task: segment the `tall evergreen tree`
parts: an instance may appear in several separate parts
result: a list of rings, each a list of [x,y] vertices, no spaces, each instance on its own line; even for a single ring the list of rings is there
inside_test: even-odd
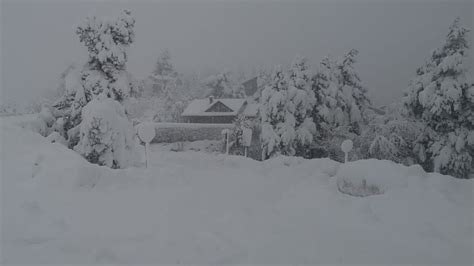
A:
[[[420,161],[427,170],[431,170],[460,177],[469,177],[474,171],[474,85],[464,64],[469,49],[467,39],[468,30],[461,25],[458,17],[450,27],[444,43],[442,47],[433,51],[428,61],[416,71],[416,76],[406,90],[403,100],[404,108],[407,115],[423,122],[427,127],[424,134],[420,136],[415,147]]]
[[[315,95],[311,88],[311,73],[306,58],[297,56],[291,66],[289,77],[288,102],[287,106],[288,112],[294,116],[295,120],[296,139],[294,144],[297,155],[305,155],[309,149],[309,145],[313,142],[313,136],[316,132],[316,127],[311,117],[311,112],[316,102]]]
[[[168,49],[164,49],[157,60],[153,74],[156,76],[176,76],[177,74],[171,61],[171,56]]]
[[[353,131],[358,134],[360,133],[360,124],[365,123],[367,119],[366,115],[366,111],[370,103],[368,96],[368,89],[362,84],[358,74],[355,70],[353,64],[356,63],[356,57],[359,52],[355,49],[351,49],[338,64],[339,76],[340,81],[339,82],[345,95],[346,101],[346,112],[348,113],[349,121]]]
[[[262,157],[265,158],[271,157],[278,154],[293,155],[294,151],[292,144],[294,139],[295,133],[294,127],[295,123],[295,118],[287,111],[288,95],[288,84],[287,77],[281,66],[276,66],[272,74],[270,84],[263,90],[261,100],[261,109],[260,111],[262,127],[261,139],[262,145]]]
[[[334,63],[329,57],[325,57],[320,63],[320,65],[316,73],[311,80],[311,87],[315,96],[315,103],[311,115],[315,124],[316,124],[319,141],[326,134],[329,129],[329,125],[333,124],[334,120],[333,117],[335,108],[344,106],[342,91],[338,90],[337,78],[335,76]]]
[[[117,19],[111,20],[94,17],[89,17],[82,24],[77,27],[76,32],[81,43],[85,45],[89,55],[89,59],[86,65],[81,69],[74,69],[68,72],[65,77],[65,86],[64,93],[60,99],[54,105],[59,111],[61,117],[60,121],[64,128],[65,136],[71,148],[75,146],[79,140],[79,126],[82,120],[81,113],[84,106],[91,101],[101,95],[121,102],[126,97],[132,94],[132,89],[130,76],[126,71],[127,53],[127,49],[134,40],[134,28],[135,20],[131,15],[130,11],[125,10]]]

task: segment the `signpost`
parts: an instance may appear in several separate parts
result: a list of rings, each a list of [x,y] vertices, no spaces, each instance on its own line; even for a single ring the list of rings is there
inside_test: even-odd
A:
[[[156,134],[155,127],[154,123],[148,123],[142,123],[137,126],[137,132],[139,137],[145,144],[145,149],[146,169],[148,165],[148,155],[149,145],[151,141],[152,141]]]
[[[342,150],[345,154],[345,161],[343,162],[347,163],[348,159],[348,153],[352,150],[353,146],[353,142],[351,140],[347,139],[342,142],[341,147]]]
[[[225,141],[226,151],[227,156],[229,153],[229,142],[230,130],[228,129],[223,129],[221,133],[223,136]]]
[[[247,157],[248,149],[248,148],[251,144],[252,136],[252,129],[246,128],[244,126],[242,134],[242,143],[244,147],[244,156]]]

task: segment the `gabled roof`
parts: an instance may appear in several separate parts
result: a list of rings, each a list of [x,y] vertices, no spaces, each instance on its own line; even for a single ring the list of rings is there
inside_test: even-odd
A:
[[[214,99],[211,104],[209,99],[195,99],[189,104],[183,112],[181,116],[232,116],[237,115],[244,104],[246,103],[246,99]],[[223,104],[231,110],[230,112],[213,112],[211,107],[218,103]]]

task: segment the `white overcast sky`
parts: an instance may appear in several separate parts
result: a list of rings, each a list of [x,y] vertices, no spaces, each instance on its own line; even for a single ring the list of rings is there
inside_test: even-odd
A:
[[[185,72],[227,68],[233,70],[262,66],[271,67],[277,64],[288,64],[297,55],[307,56],[315,67],[327,53],[337,57],[352,48],[360,50],[357,68],[363,81],[370,89],[372,98],[376,104],[385,104],[398,100],[415,72],[433,49],[441,45],[450,24],[459,15],[464,25],[473,29],[473,1],[419,1],[394,0],[364,1],[278,1],[223,1],[203,2],[123,1],[119,3],[108,1],[17,1],[9,0],[1,3],[1,72],[2,100],[32,99],[49,89],[56,88],[59,74],[71,63],[84,62],[87,58],[86,50],[75,35],[75,26],[88,15],[98,15],[115,16],[124,8],[131,10],[136,20],[136,42],[130,47],[128,69],[139,78],[150,72],[158,54],[164,48],[169,48],[174,62],[178,70]]]

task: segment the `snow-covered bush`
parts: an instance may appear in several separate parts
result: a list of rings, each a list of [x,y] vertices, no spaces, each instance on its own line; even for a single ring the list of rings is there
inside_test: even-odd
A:
[[[474,83],[471,79],[470,73],[465,64],[468,51],[468,30],[460,25],[460,21],[458,17],[451,26],[445,42],[441,48],[433,51],[428,61],[416,71],[417,76],[413,79],[406,91],[403,100],[406,114],[424,123],[428,128],[417,141],[416,150],[420,163],[428,170],[456,176],[462,178],[467,178],[469,174],[474,172],[474,142],[472,138],[474,130]]]
[[[408,186],[408,180],[410,171],[407,170],[405,166],[397,164],[393,162],[385,160],[380,160],[370,159],[368,160],[363,160],[341,164],[338,169],[336,174],[337,178],[337,185],[340,192],[354,196],[364,197],[366,196],[382,194],[390,190]]]
[[[50,127],[54,124],[55,120],[55,119],[51,111],[48,107],[44,106],[41,109],[41,110],[38,115],[38,118],[43,120],[46,124],[49,128]]]
[[[386,122],[386,123],[374,124],[369,125],[366,129],[364,129],[358,140],[358,157],[362,159],[372,158],[390,160],[407,165],[410,165],[417,161],[416,156],[413,151],[414,145],[417,138],[423,131],[423,124],[413,121],[401,118],[391,120]]]
[[[232,131],[231,129],[230,139],[232,142],[232,146],[237,149],[241,149],[243,144],[242,135],[243,137],[243,132],[244,128],[251,129],[253,128],[253,124],[251,120],[244,115],[240,113],[234,121]]]
[[[51,142],[52,143],[59,143],[64,145],[67,146],[67,142],[65,138],[58,132],[55,131],[53,132],[47,136],[47,140]]]
[[[333,160],[340,162],[344,162],[344,154],[341,149],[341,145],[344,140],[348,139],[353,141],[354,148],[349,154],[348,159],[353,160],[360,159],[358,150],[360,146],[360,138],[356,133],[352,132],[350,126],[340,126],[329,130],[325,138],[316,145],[320,150],[320,157],[328,157]]]
[[[381,135],[377,135],[373,141],[371,143],[369,149],[369,153],[372,158],[381,159],[386,159],[394,161],[398,154],[398,151],[394,144],[388,139],[385,137]]]
[[[110,98],[97,98],[88,103],[82,110],[82,121],[80,125],[80,138],[79,142],[73,149],[84,156],[89,162],[114,168],[123,168],[132,164],[135,150],[135,143],[133,139],[134,133],[134,128],[126,116],[124,107],[118,102]]]

